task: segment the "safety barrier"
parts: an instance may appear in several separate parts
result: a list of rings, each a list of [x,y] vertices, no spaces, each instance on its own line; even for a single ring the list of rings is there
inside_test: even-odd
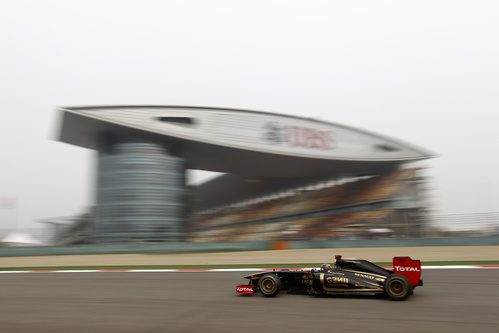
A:
[[[293,241],[282,243],[275,243],[266,241],[256,242],[210,243],[201,243],[173,242],[157,244],[133,244],[99,245],[72,246],[62,247],[6,247],[0,248],[0,257],[19,256],[73,255],[76,254],[108,254],[141,253],[181,253],[204,252],[239,251],[251,251],[277,249],[275,250],[290,249],[323,248],[351,248],[374,247],[410,247],[433,246],[476,246],[499,245],[499,236],[492,237],[458,237],[436,238],[406,239],[383,239],[361,240],[335,240],[313,241]]]

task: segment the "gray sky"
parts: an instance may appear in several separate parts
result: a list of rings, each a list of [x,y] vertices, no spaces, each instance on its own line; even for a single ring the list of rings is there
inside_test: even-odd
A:
[[[35,219],[75,214],[93,201],[94,152],[55,141],[58,124],[57,106],[123,104],[177,104],[245,108],[314,117],[370,130],[398,138],[434,151],[441,156],[425,163],[430,169],[433,202],[439,213],[457,213],[499,211],[499,41],[499,1],[493,1],[229,1],[4,1],[0,2],[0,198],[18,198],[17,213],[0,208],[0,229],[35,226]]]

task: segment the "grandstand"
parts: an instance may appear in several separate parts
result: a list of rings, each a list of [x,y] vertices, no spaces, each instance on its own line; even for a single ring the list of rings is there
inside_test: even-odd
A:
[[[374,133],[324,121],[280,114],[236,109],[178,106],[96,106],[63,108],[59,140],[97,151],[96,202],[91,214],[69,219],[70,223],[54,221],[57,231],[54,243],[64,244],[190,241],[197,242],[227,242],[265,240],[294,240],[385,237],[405,237],[424,233],[424,205],[421,172],[410,163],[432,157],[430,153],[418,147]],[[215,171],[224,175],[197,186],[186,186],[186,173],[188,169]]]
[[[400,169],[383,174],[352,179],[342,184],[332,182],[316,185],[314,190],[301,190],[289,191],[276,199],[277,194],[255,203],[226,206],[215,210],[194,213],[189,226],[190,240],[196,242],[249,241],[262,240],[295,240],[351,238],[367,238],[396,235],[400,237],[421,236],[424,232],[425,207],[417,206],[418,198],[413,195],[420,192],[421,179],[416,168]]]

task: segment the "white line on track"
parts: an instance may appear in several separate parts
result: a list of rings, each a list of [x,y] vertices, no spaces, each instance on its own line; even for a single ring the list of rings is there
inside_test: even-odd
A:
[[[220,269],[211,269],[208,271],[213,272],[236,272],[253,271],[263,271],[266,269],[260,268],[228,268],[222,269],[222,268]]]
[[[175,272],[178,270],[174,269],[129,269],[131,270],[126,270],[126,272],[137,273],[152,273],[159,272],[157,273],[166,272]]]
[[[56,271],[51,271],[49,272],[58,273],[91,273],[100,272],[100,270],[54,270]]]
[[[234,268],[196,269],[197,268],[188,269],[113,269],[91,270],[93,269],[85,270],[18,270],[0,271],[0,274],[36,273],[38,274],[45,273],[192,273],[223,272],[244,272],[267,271],[272,271],[274,268]],[[429,266],[422,266],[422,270],[434,270],[457,269],[499,269],[499,265],[431,265]],[[313,268],[275,268],[278,270],[282,269],[297,270],[309,270]],[[390,269],[392,267],[384,267]]]
[[[485,267],[473,265],[434,265],[432,266],[422,266],[422,269],[480,269]]]

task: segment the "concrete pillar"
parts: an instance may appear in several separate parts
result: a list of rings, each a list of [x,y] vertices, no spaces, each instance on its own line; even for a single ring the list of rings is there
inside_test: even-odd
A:
[[[97,198],[95,228],[97,243],[152,242],[178,241],[183,240],[185,216],[184,202],[185,190],[185,169],[183,160],[170,154],[167,148],[164,144],[139,140],[130,140],[106,139],[103,144],[98,156],[97,189]]]

